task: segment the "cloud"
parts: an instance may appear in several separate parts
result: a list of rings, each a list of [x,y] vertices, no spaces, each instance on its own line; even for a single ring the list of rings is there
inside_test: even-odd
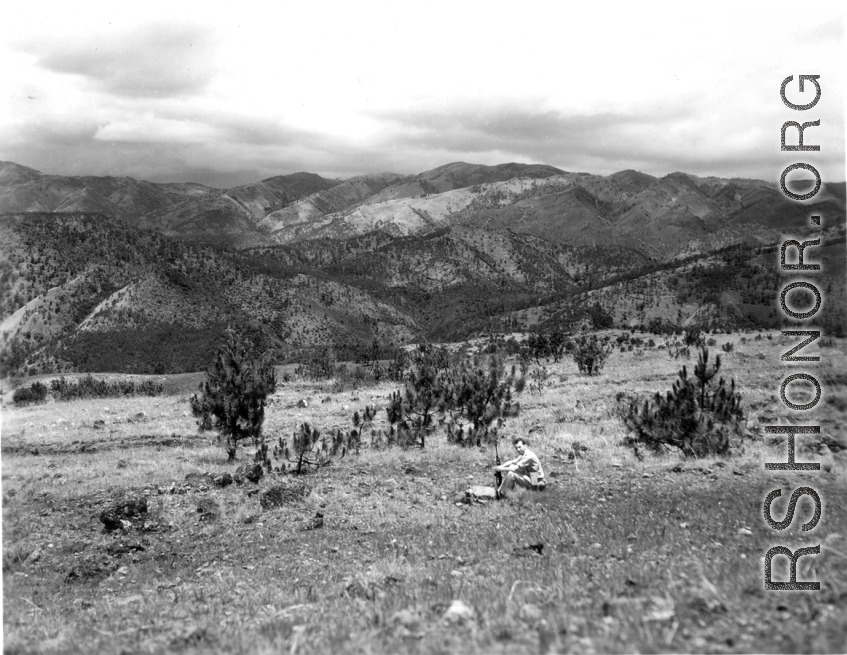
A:
[[[843,65],[843,20],[831,12],[819,13],[814,30],[786,21],[779,11],[734,10],[732,22],[721,11],[657,22],[667,11],[636,7],[607,22],[607,10],[589,7],[563,12],[493,12],[472,7],[450,8],[450,22],[437,11],[382,10],[371,17],[357,4],[328,19],[325,7],[303,3],[285,10],[286,33],[264,12],[168,8],[168,13],[147,9],[145,16],[169,16],[169,23],[154,22],[108,4],[93,12],[68,4],[61,13],[32,11],[26,20],[0,22],[0,59],[8,64],[0,107],[0,157],[56,174],[117,174],[158,181],[192,180],[223,187],[302,169],[339,178],[379,171],[413,174],[456,160],[492,165],[509,161],[550,164],[566,170],[606,174],[631,167],[656,176],[679,170],[696,174],[776,179],[791,157],[779,151],[779,125],[794,117],[778,98],[779,83],[788,73],[820,72],[825,94],[813,117],[822,121],[814,136],[825,147],[809,161],[831,167],[824,180],[844,178]],[[435,34],[450,48],[427,48]],[[562,38],[562,25],[579,25]]]
[[[21,45],[20,49],[37,56],[37,64],[44,69],[55,73],[79,75],[86,79],[99,90],[119,96],[130,97],[169,97],[193,95],[202,92],[208,85],[214,71],[212,39],[203,28],[194,25],[148,24],[133,29],[67,38],[57,42],[45,39],[33,40]]]
[[[101,141],[147,143],[165,142],[176,144],[202,142],[215,138],[218,132],[213,126],[198,122],[168,119],[151,115],[143,116],[114,121],[99,127],[94,138]]]
[[[412,111],[383,114],[384,119],[394,124],[392,144],[402,150],[449,150],[468,153],[499,153],[578,170],[588,163],[607,162],[602,168],[607,170],[612,162],[637,161],[644,163],[668,159],[664,154],[667,149],[663,136],[681,127],[689,131],[696,118],[691,110],[682,104],[675,106],[668,105],[655,112],[618,112],[610,111],[588,114],[567,114],[555,111],[540,111],[505,108],[483,111],[446,112]]]
[[[773,145],[774,134],[778,134],[778,116],[771,131],[766,120],[735,116],[732,132],[727,133],[726,115],[706,112],[686,99],[676,99],[651,109],[583,114],[515,108],[473,108],[449,112],[418,109],[379,114],[394,129],[386,130],[386,140],[396,150],[407,154],[440,153],[454,161],[461,152],[477,163],[499,163],[508,160],[550,164],[568,170],[606,174],[630,168],[657,175],[680,171],[704,175],[738,176],[742,175],[765,176],[785,158]]]
[[[845,34],[843,18],[832,16],[825,22],[797,33],[795,41],[802,44],[818,44],[824,41],[834,41],[840,44],[844,41]]]

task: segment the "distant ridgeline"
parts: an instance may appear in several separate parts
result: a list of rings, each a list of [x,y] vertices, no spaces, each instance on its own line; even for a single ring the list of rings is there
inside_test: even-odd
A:
[[[819,323],[827,336],[846,336],[844,183],[825,186],[811,207],[785,201],[774,184],[756,180],[701,178],[677,172],[659,179],[629,170],[607,176],[563,172],[550,166],[510,164],[492,167],[454,163],[412,177],[385,173],[340,182],[305,173],[275,177],[226,191],[195,184],[154,184],[128,178],[51,176],[11,163],[0,163],[0,372],[5,375],[69,371],[158,373],[200,370],[210,361],[217,340],[229,324],[248,334],[258,348],[271,350],[281,362],[321,344],[332,344],[342,360],[376,343],[385,347],[422,340],[459,340],[485,333],[578,327],[663,330],[694,325],[707,329],[767,328],[780,325],[773,299],[779,286],[775,246],[784,230],[811,212],[821,215],[826,238],[821,253],[826,301]]]

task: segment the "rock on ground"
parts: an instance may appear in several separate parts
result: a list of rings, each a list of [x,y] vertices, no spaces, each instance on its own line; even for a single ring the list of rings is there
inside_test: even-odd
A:
[[[236,483],[241,484],[247,481],[257,484],[264,474],[263,466],[257,462],[252,464],[244,464],[238,467],[233,476]]]
[[[101,512],[100,519],[104,524],[106,531],[113,531],[118,529],[131,527],[139,520],[143,522],[145,516],[148,510],[147,499],[143,497],[137,498],[128,498]]]
[[[442,617],[442,621],[449,624],[466,624],[475,621],[476,615],[474,609],[470,607],[460,600],[454,600],[446,611]]]

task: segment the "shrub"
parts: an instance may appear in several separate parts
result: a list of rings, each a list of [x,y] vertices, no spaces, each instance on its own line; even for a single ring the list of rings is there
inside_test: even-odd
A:
[[[652,401],[633,401],[624,409],[622,417],[630,434],[623,442],[639,453],[639,447],[643,446],[657,453],[672,448],[680,450],[684,455],[699,457],[712,454],[727,454],[733,445],[733,439],[742,437],[744,433],[744,414],[741,407],[740,396],[735,390],[734,379],[728,386],[722,376],[716,384],[715,379],[721,367],[720,355],[716,356],[714,365],[710,367],[708,348],[703,348],[694,369],[694,377],[689,377],[685,365],[679,373],[679,378],[665,397],[657,393]]]
[[[576,363],[580,372],[587,375],[599,374],[603,367],[612,349],[610,345],[600,340],[596,334],[583,334],[576,339],[571,355]]]
[[[303,423],[294,431],[290,447],[287,440],[280,439],[274,449],[274,455],[279,458],[283,458],[292,465],[292,472],[296,474],[304,474],[309,467],[316,469],[328,466],[337,455],[344,457],[350,448],[359,449],[358,431],[354,430],[348,433],[338,430],[328,437],[324,435],[316,428],[311,427],[308,423]]]
[[[486,368],[481,359],[463,363],[447,376],[447,405],[445,409],[451,414],[452,422],[448,425],[447,436],[448,442],[469,446],[496,443],[506,416],[516,413],[517,404],[513,404],[513,393],[520,393],[524,386],[522,377],[518,377],[515,365],[507,372],[502,357],[491,355]],[[458,418],[464,418],[472,427],[467,431],[457,429]]]
[[[547,358],[549,351],[549,344],[547,336],[542,332],[532,332],[527,338],[525,342],[525,352],[524,357],[534,359],[536,363],[540,365],[542,358]]]
[[[21,387],[15,390],[12,398],[14,403],[18,405],[27,405],[31,403],[39,403],[46,402],[47,394],[47,389],[46,385],[40,382],[34,382],[28,387]]]
[[[443,411],[448,400],[448,389],[445,383],[444,374],[450,366],[448,352],[443,348],[439,348],[426,344],[421,344],[412,356],[412,364],[404,374],[405,384],[403,390],[392,394],[387,410],[390,429],[399,444],[403,446],[416,445],[423,448],[428,434],[435,428],[435,415]]]
[[[262,427],[267,396],[273,393],[276,387],[275,373],[269,357],[256,357],[247,343],[232,330],[228,330],[225,340],[219,345],[214,361],[206,370],[206,380],[200,384],[200,394],[192,396],[190,403],[193,415],[198,418],[198,424],[201,430],[216,429],[226,440],[225,447],[230,460],[234,460],[238,443],[243,439],[252,438],[257,447],[256,458],[268,465],[267,448],[262,439]]]
[[[529,388],[531,393],[536,392],[540,394],[542,393],[546,382],[550,375],[546,367],[536,367],[530,374]]]
[[[682,341],[675,340],[667,342],[667,350],[668,354],[671,359],[686,358],[690,356],[691,352],[689,347],[685,345]]]
[[[704,333],[698,328],[686,328],[684,336],[684,342],[686,347],[695,347],[699,348],[706,345],[706,338]]]
[[[725,342],[722,346],[722,350],[727,353],[733,352],[734,346],[733,342]]]
[[[542,332],[534,332],[530,334],[524,343],[522,354],[525,359],[534,359],[537,364],[541,365],[541,359],[547,360],[551,358],[557,363],[568,349],[568,341],[564,333],[560,330],[554,330],[548,333]]]

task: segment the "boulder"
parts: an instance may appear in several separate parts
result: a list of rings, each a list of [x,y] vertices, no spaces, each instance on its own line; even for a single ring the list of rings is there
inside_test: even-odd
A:
[[[475,610],[460,600],[454,600],[442,616],[442,621],[447,624],[458,625],[468,624],[474,622],[476,617]]]
[[[100,513],[100,519],[104,524],[106,530],[111,531],[122,529],[128,529],[134,526],[135,523],[143,523],[148,510],[147,499],[143,497],[138,498],[126,498],[109,508]]]
[[[476,485],[469,488],[466,492],[466,496],[472,500],[481,501],[496,500],[496,491],[494,487]]]
[[[238,484],[242,484],[247,481],[257,484],[264,474],[264,470],[261,464],[257,463],[252,463],[250,464],[243,464],[237,468],[233,476],[234,481]]]
[[[228,473],[224,473],[213,477],[212,482],[214,486],[223,488],[233,484],[234,480],[232,476]]]

